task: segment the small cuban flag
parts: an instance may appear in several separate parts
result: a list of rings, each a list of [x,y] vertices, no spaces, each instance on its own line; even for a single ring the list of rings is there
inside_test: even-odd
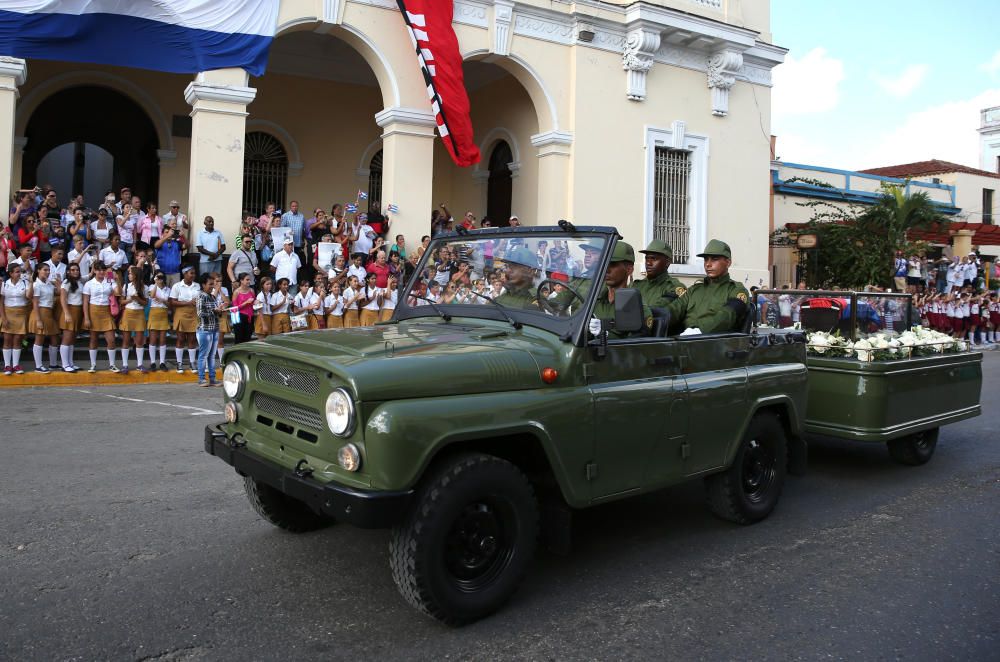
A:
[[[358,199],[361,200],[367,200],[368,196],[366,192],[359,190],[358,193]]]
[[[398,214],[399,210],[398,206],[392,203],[390,203],[387,208],[388,213],[394,214]]]
[[[345,209],[346,209],[346,213],[357,213],[358,209],[357,205],[353,203],[347,203]]]

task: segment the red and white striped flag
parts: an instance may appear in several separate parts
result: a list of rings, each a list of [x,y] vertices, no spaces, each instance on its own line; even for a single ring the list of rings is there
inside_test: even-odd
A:
[[[462,168],[477,164],[481,158],[478,148],[474,142],[468,97],[464,85],[461,54],[456,36],[452,27],[453,5],[452,0],[396,0],[411,37],[425,82],[437,124],[438,132],[454,162]]]

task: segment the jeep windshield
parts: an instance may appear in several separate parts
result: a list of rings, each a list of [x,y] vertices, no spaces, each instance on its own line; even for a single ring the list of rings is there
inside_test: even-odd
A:
[[[530,325],[552,331],[568,339],[574,336],[595,294],[594,279],[602,275],[606,250],[615,235],[612,228],[600,228],[600,232],[568,232],[547,228],[520,228],[516,230],[494,229],[441,236],[431,243],[399,298],[397,319],[429,316],[442,317],[472,317]]]

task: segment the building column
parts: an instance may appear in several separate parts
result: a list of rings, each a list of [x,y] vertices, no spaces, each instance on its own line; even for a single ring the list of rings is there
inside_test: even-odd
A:
[[[973,230],[963,229],[957,231],[953,237],[953,255],[961,257],[967,256],[972,250],[972,240],[975,233]]]
[[[560,218],[574,222],[572,204],[568,194],[571,190],[571,156],[572,134],[559,131],[551,131],[531,136],[531,142],[538,150],[537,155],[539,159],[538,184],[538,204],[536,216],[532,219],[521,219],[523,223],[530,225],[555,225]]]
[[[246,107],[255,98],[256,89],[247,86],[248,76],[245,70],[230,68],[200,73],[185,89],[185,99],[192,107],[192,129],[189,180],[189,198],[187,208],[193,237],[201,230],[204,217],[210,215],[215,219],[215,226],[228,242],[238,232],[242,218],[244,151],[247,112]]]
[[[5,215],[10,206],[12,192],[20,187],[20,173],[18,172],[18,181],[14,181],[14,158],[19,157],[24,145],[20,145],[15,151],[14,130],[15,113],[18,94],[18,87],[24,84],[27,75],[26,62],[22,58],[0,57],[0,194],[4,203],[3,210]]]
[[[433,150],[436,126],[434,116],[429,110],[395,107],[383,109],[375,115],[376,123],[383,128],[382,140],[383,160],[382,198],[381,203],[384,210],[390,203],[398,207],[399,212],[390,214],[392,222],[390,235],[402,234],[406,237],[408,246],[418,246],[421,236],[430,234],[430,214],[434,206],[432,193],[433,177]]]

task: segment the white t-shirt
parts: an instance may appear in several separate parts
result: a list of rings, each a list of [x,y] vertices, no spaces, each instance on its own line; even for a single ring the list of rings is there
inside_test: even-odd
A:
[[[103,262],[109,269],[118,269],[129,262],[125,251],[120,248],[116,251],[109,246],[101,250],[99,254],[99,260]]]
[[[36,279],[33,284],[33,297],[38,299],[38,303],[40,307],[48,308],[52,308],[54,304],[54,296],[55,288],[51,281],[44,282],[40,280]]]
[[[270,297],[263,291],[262,291],[256,295],[254,309],[258,311],[262,314],[268,315],[271,314],[271,304]]]
[[[64,281],[67,267],[66,262],[61,262],[57,265],[51,259],[43,262],[50,267],[50,281],[57,278]]]
[[[395,310],[398,298],[398,289],[393,289],[390,291],[388,287],[383,290],[383,301],[382,310]]]
[[[367,275],[367,272],[363,266],[356,266],[352,263],[348,269],[348,278],[351,276],[355,276],[358,278],[359,282],[363,283]]]
[[[361,224],[357,239],[352,246],[352,253],[364,253],[366,256],[374,244],[376,234],[371,226],[367,224]]]
[[[343,295],[338,295],[328,294],[324,301],[324,306],[327,312],[327,314],[337,316],[342,316],[344,311],[344,299]]]
[[[343,297],[345,301],[345,310],[358,310],[358,304],[356,300],[347,305],[346,302],[354,298],[359,295],[350,287],[344,289]]]
[[[289,312],[289,305],[293,302],[293,297],[289,294],[284,294],[280,291],[276,291],[271,296],[270,304],[272,314],[280,314]]]
[[[191,285],[186,285],[183,281],[179,281],[171,287],[169,298],[177,300],[179,302],[187,302],[194,301],[198,296],[202,289],[197,281],[192,281]]]
[[[136,287],[131,283],[127,283],[124,287],[123,295],[127,300],[130,296],[134,296],[136,292]],[[134,300],[129,302],[124,306],[128,310],[144,310],[145,307],[143,303]]]
[[[321,305],[316,309],[304,311],[310,314],[319,315],[323,315],[323,309],[322,302],[318,294],[315,293],[310,290],[304,295],[300,294],[295,297],[295,307],[301,309],[317,303]]]
[[[81,253],[75,249],[71,249],[67,255],[67,262],[74,262],[79,256],[80,258],[79,265],[81,274],[81,281],[85,281],[91,278],[91,267],[93,260],[90,253],[85,248],[81,258]]]
[[[376,287],[370,288],[366,287],[362,287],[361,290],[362,295],[368,299],[367,303],[364,305],[364,309],[372,311],[378,311],[380,308],[380,304],[378,297],[382,290]]]
[[[290,285],[294,286],[297,282],[297,270],[302,266],[298,254],[294,252],[289,253],[283,249],[275,253],[270,263],[275,269],[274,278],[275,282],[283,278],[288,278]]]
[[[90,297],[89,303],[92,305],[104,306],[108,306],[115,287],[113,282],[93,278],[85,283],[83,287],[83,294]]]
[[[150,299],[150,307],[153,308],[164,309],[168,308],[168,302],[171,290],[167,288],[161,288],[153,284],[148,287],[148,292]]]
[[[107,243],[112,228],[113,222],[106,222],[106,227],[102,229],[98,227],[98,221],[94,221],[90,223],[90,228],[95,241],[101,244]]]
[[[22,307],[28,305],[26,293],[28,283],[26,279],[21,277],[16,284],[9,280],[3,282],[2,289],[3,300],[6,307]]]
[[[64,280],[60,288],[66,292],[66,299],[67,305],[78,306],[82,305],[83,289],[84,282],[79,282],[75,292],[71,291],[71,285],[68,280]]]

